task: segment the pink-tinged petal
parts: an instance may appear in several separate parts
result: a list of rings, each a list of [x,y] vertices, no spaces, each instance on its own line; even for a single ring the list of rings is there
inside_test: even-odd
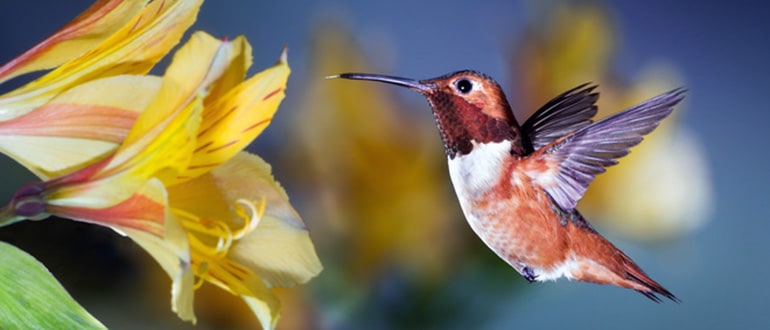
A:
[[[68,175],[67,179],[56,180],[60,186],[48,195],[49,202],[56,205],[97,209],[107,208],[128,198],[145,181],[151,178],[157,178],[165,183],[167,178],[175,178],[181,170],[187,167],[195,145],[195,138],[201,121],[202,99],[207,87],[221,75],[231,58],[231,49],[229,43],[217,40],[203,33],[196,33],[175,55],[157,94],[137,120],[120,147],[106,164],[100,163],[97,171],[87,167],[82,171],[90,173],[82,178],[88,178],[80,182],[72,181],[77,174]]]
[[[194,285],[194,276],[190,267],[192,263],[186,231],[177,221],[169,210],[166,189],[161,181],[153,178],[146,181],[127,199],[102,209],[57,204],[55,200],[47,200],[46,211],[49,214],[108,227],[131,238],[151,255],[169,275],[173,281],[172,290],[172,309],[184,320],[195,322],[193,307]],[[36,186],[32,185],[26,190],[35,191]],[[70,174],[69,178],[78,178]]]
[[[199,98],[177,113],[149,131],[145,137],[126,149],[120,149],[111,157],[61,178],[54,179],[58,187],[47,196],[49,203],[71,207],[82,207],[95,209],[106,208],[126,199],[139,189],[142,183],[153,177],[174,176],[188,163],[194,140],[194,136],[200,122],[200,114],[203,107]]]
[[[120,143],[127,133],[138,116],[137,112],[126,109],[100,105],[62,104],[49,104],[39,108],[32,112],[5,122],[0,122],[0,136],[31,136],[64,137],[99,140],[107,142]]]
[[[52,35],[26,52],[0,67],[0,83],[25,73],[52,68],[87,51],[108,37],[122,26],[144,7],[146,0],[102,0],[95,3],[84,12]]]
[[[49,214],[54,214],[58,216],[109,227],[131,228],[143,231],[160,237],[164,236],[164,225],[166,214],[166,198],[165,191],[162,185],[158,187],[153,181],[146,183],[132,195],[126,199],[104,208],[92,208],[57,204],[55,200],[49,201],[46,210]]]
[[[54,181],[47,199],[51,204],[74,208],[104,209],[126,200],[149,178],[175,178],[182,169],[187,167],[195,145],[195,137],[201,121],[202,99],[207,87],[221,75],[230,57],[230,44],[212,38],[202,33],[196,33],[177,53],[164,78],[159,91],[143,113],[139,117],[118,150],[108,159]]]
[[[172,280],[172,292],[171,305],[172,309],[182,320],[196,322],[193,308],[194,286],[194,276],[191,267],[190,249],[186,232],[166,206],[167,195],[163,185],[158,179],[150,179],[143,188],[145,195],[152,195],[154,200],[162,200],[164,205],[163,212],[165,220],[163,224],[163,235],[158,235],[129,226],[110,226],[115,230],[129,237],[151,255],[160,265]]]
[[[55,98],[45,105],[18,117],[0,123],[0,151],[19,162],[42,179],[54,177],[83,168],[102,158],[116,149],[126,136],[141,111],[145,109],[159,89],[161,80],[159,77],[122,75],[92,81],[71,89]]]
[[[75,185],[89,182],[97,174],[106,166],[110,163],[114,154],[113,154],[90,165],[80,170],[57,177],[45,182],[46,190],[55,190],[68,185]],[[46,197],[50,198],[50,195]]]
[[[124,74],[145,74],[177,43],[187,28],[193,23],[202,0],[173,1],[169,0],[157,0],[150,3],[120,29],[91,50],[64,64],[33,82],[0,97],[0,120],[6,120],[23,114],[47,102],[58,94],[81,83],[98,78]]]

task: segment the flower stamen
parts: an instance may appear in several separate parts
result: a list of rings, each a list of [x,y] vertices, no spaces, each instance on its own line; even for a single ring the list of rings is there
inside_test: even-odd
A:
[[[256,228],[260,222],[265,210],[266,204],[266,199],[264,196],[259,203],[259,209],[255,207],[256,202],[251,202],[244,199],[237,199],[234,212],[244,220],[244,227],[233,233],[233,238],[236,240],[242,239],[246,235],[256,229]],[[249,210],[248,215],[245,209]]]
[[[199,266],[195,272],[197,277],[196,281],[193,286],[193,289],[196,290],[200,288],[205,281],[207,272],[208,272],[208,262],[204,262],[199,265]]]
[[[188,236],[190,244],[209,255],[218,257],[222,257],[226,255],[233,242],[233,238],[232,231],[226,223],[215,219],[199,217],[192,213],[179,209],[173,209],[174,214],[176,215],[179,221],[188,232]],[[215,244],[205,242],[195,234],[201,234],[202,236],[209,237],[217,241]]]
[[[243,221],[243,226],[237,230],[233,230],[228,222],[214,218],[200,217],[193,213],[180,209],[175,208],[172,210],[178,220],[188,232],[188,241],[191,248],[212,259],[221,259],[226,257],[234,242],[241,239],[256,229],[260,222],[266,207],[266,197],[258,202],[252,202],[245,199],[237,199],[232,211]],[[195,274],[200,277],[205,277],[208,266],[203,262]]]

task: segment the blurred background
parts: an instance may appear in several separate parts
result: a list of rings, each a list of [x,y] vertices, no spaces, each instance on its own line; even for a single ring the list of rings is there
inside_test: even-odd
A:
[[[254,47],[253,73],[274,63],[283,45],[288,45],[292,72],[286,98],[269,129],[248,148],[268,161],[307,224],[325,270],[306,286],[280,291],[283,308],[279,329],[498,329],[525,328],[550,329],[649,328],[708,329],[769,327],[770,267],[770,180],[767,127],[770,112],[764,95],[770,87],[769,6],[757,2],[583,1],[310,1],[206,1],[192,30],[204,30],[221,37],[245,34]],[[495,77],[504,88],[520,122],[550,98],[583,82],[598,82],[600,116],[605,116],[672,88],[685,85],[689,94],[673,115],[628,156],[593,183],[579,207],[596,227],[684,303],[655,304],[630,290],[565,281],[529,284],[481,243],[464,220],[449,181],[444,153],[426,101],[416,93],[381,84],[322,79],[328,75],[357,70],[426,79],[461,69],[476,69]],[[110,328],[211,329],[259,327],[241,300],[207,284],[196,293],[197,327],[179,321],[169,308],[170,281],[153,260],[138,247],[107,229],[58,219],[27,222],[0,229],[0,239],[18,246],[42,261],[79,302]],[[0,62],[7,62],[69,21],[93,2],[89,0],[0,2]],[[0,198],[7,201],[19,186],[35,179],[21,167],[2,156]],[[22,82],[13,81],[0,87],[4,93]]]

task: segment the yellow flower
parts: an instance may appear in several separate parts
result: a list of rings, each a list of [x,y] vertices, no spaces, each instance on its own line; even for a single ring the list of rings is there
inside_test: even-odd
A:
[[[160,78],[144,75],[178,42],[185,31],[194,21],[202,0],[181,1],[157,0],[149,3],[143,0],[107,0],[98,2],[44,41],[0,68],[0,83],[25,73],[57,67],[52,71],[29,83],[0,97],[0,151],[14,159],[43,179],[59,176],[90,165],[114,151],[126,135],[140,112],[145,108],[159,86]]]
[[[304,164],[298,180],[316,182],[310,187],[319,187],[311,206],[313,214],[325,214],[318,220],[327,222],[318,229],[326,231],[318,236],[328,249],[345,249],[344,270],[345,282],[357,289],[378,279],[384,271],[404,271],[425,282],[435,283],[444,278],[465,245],[459,234],[463,228],[462,216],[451,192],[451,183],[443,170],[445,166],[435,131],[430,130],[433,120],[421,101],[413,104],[402,102],[386,89],[364,84],[342,86],[333,81],[319,80],[310,84],[300,109],[305,112],[295,117],[293,128],[300,139],[297,143],[307,152],[286,156],[304,158],[290,160],[289,164]],[[328,25],[316,30],[313,76],[322,77],[336,72],[355,71],[372,71],[361,51],[353,42],[349,31],[337,25]]]
[[[219,41],[199,31],[176,53],[156,95],[138,118],[123,142],[114,154],[84,169],[45,182],[35,183],[22,188],[4,211],[6,220],[41,219],[51,214],[110,227],[134,240],[156,259],[173,280],[172,307],[182,319],[195,321],[192,307],[193,287],[207,281],[243,298],[256,314],[264,328],[273,328],[279,315],[279,303],[269,288],[286,287],[305,282],[320,272],[321,267],[303,222],[291,206],[283,189],[272,179],[269,166],[256,156],[241,151],[269,124],[282,99],[290,70],[284,52],[276,65],[244,81],[246,71],[251,63],[251,47],[243,36],[230,41]]]

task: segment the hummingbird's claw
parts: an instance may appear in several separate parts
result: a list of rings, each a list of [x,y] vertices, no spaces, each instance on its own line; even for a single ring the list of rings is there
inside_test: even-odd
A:
[[[530,283],[536,282],[537,277],[538,277],[534,272],[529,266],[524,266],[522,269],[523,276],[524,276],[526,280]]]

